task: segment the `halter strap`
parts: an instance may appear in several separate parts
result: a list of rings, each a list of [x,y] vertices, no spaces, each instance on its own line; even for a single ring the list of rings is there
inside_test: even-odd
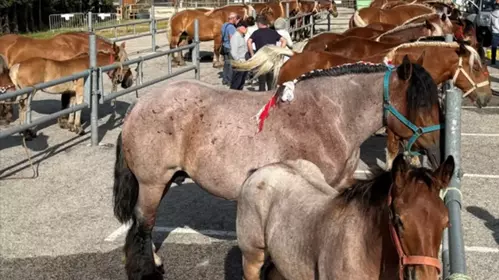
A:
[[[0,89],[0,94],[3,94],[7,92],[7,90],[8,90],[15,87],[15,85],[14,84],[10,84],[6,86],[1,86]]]
[[[443,128],[445,124],[441,124],[424,127],[419,127],[414,124],[410,121],[404,116],[391,104],[390,99],[389,88],[390,76],[395,68],[392,64],[387,64],[388,70],[385,72],[383,86],[384,106],[383,104],[385,118],[388,118],[389,113],[393,114],[396,118],[413,131],[413,134],[405,147],[405,154],[412,156],[420,155],[420,153],[412,150],[413,145],[420,136],[426,133],[437,131]]]
[[[464,69],[462,64],[463,60],[460,56],[459,59],[458,67],[453,77],[453,83],[455,83],[459,74],[462,73],[472,86],[469,90],[464,93],[463,98],[467,96],[472,92],[478,88],[486,86],[490,84],[488,80],[479,83],[475,83]]]
[[[406,255],[402,247],[400,239],[393,223],[392,217],[390,217],[389,222],[389,227],[391,238],[398,254],[399,260],[399,279],[404,280],[404,267],[410,265],[422,265],[431,266],[436,268],[439,274],[441,273],[442,267],[440,262],[438,258],[430,257],[426,256],[410,255]],[[391,207],[392,201],[391,191],[392,187],[390,187],[390,193],[388,199],[388,207]]]

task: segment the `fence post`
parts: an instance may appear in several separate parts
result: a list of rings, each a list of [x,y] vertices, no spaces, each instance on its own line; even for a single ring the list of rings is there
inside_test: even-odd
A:
[[[290,28],[289,11],[289,2],[286,2],[285,4],[285,8],[286,24],[286,28],[288,31],[289,33]]]
[[[329,33],[331,30],[331,15],[328,11],[327,18],[327,24],[328,26],[327,29]]]
[[[449,185],[444,201],[449,211],[449,219],[451,226],[448,230],[444,231],[443,240],[442,252],[444,279],[448,277],[449,272],[447,271],[450,263],[450,274],[466,274],[466,265],[464,243],[462,232],[461,213],[461,179],[462,175],[461,164],[461,116],[462,94],[456,89],[451,81],[449,81],[449,86],[446,93],[445,102],[446,113],[445,118],[445,157],[453,155],[455,163],[455,169]],[[453,42],[453,36],[451,35],[446,35],[446,42]]]
[[[200,80],[200,49],[199,30],[199,20],[195,18],[194,27],[194,41],[195,45],[192,54],[192,61],[196,67],[194,71],[195,71],[195,79]]]
[[[155,8],[154,3],[151,7],[150,18],[150,29],[152,44],[152,52],[156,52],[156,33],[157,29],[155,15]]]
[[[311,15],[310,16],[311,27],[310,38],[312,38],[314,36],[315,32],[315,22],[313,14]]]
[[[92,12],[89,12],[89,64],[91,72],[90,83],[90,96],[91,104],[90,102],[91,114],[91,146],[98,146],[98,94],[98,86],[96,66],[97,66],[96,57],[97,52],[96,47],[96,36],[93,29],[91,20],[92,16]]]

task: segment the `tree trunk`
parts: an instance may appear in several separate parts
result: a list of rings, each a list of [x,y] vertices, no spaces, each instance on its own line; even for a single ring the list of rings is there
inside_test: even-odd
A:
[[[8,34],[10,33],[9,18],[9,12],[10,8],[9,10],[8,8],[4,10],[4,21],[0,23],[3,25],[1,27],[2,31],[4,34]]]
[[[33,3],[30,3],[28,6],[29,8],[28,12],[29,16],[28,21],[30,30],[33,32],[38,30],[38,29],[35,23],[34,18],[33,11],[34,7]]]
[[[17,10],[17,4],[14,4],[12,8],[12,15],[11,28],[11,32],[14,33],[19,33],[18,19]]]
[[[23,28],[24,32],[28,32],[27,33],[31,32],[29,26],[28,18],[29,14],[29,6],[28,4],[24,4],[22,10],[23,8]]]

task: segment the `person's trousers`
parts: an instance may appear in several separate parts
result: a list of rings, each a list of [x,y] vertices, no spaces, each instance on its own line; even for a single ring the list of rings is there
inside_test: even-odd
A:
[[[491,63],[494,64],[495,64],[496,60],[496,56],[497,48],[499,44],[499,33],[492,33],[492,37],[491,52]]]
[[[233,68],[232,73],[232,81],[230,87],[232,89],[241,90],[245,87],[244,86],[248,72],[244,71],[235,71]]]
[[[259,87],[259,91],[264,91],[273,89],[273,73],[268,73],[258,77]],[[266,90],[266,86],[267,84],[267,88]]]
[[[224,61],[223,72],[222,76],[222,80],[223,84],[231,85],[232,75],[232,69],[230,61],[231,60],[230,49],[225,47],[221,47],[224,49],[224,56],[223,54]]]

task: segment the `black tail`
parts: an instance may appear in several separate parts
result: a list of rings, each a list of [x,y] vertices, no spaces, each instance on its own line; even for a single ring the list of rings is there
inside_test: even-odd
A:
[[[122,224],[128,221],[133,217],[134,208],[137,202],[138,197],[139,185],[135,176],[128,167],[125,161],[122,146],[122,134],[120,133],[117,140],[116,149],[116,156],[114,176],[114,185],[113,189],[114,205],[114,215]]]

